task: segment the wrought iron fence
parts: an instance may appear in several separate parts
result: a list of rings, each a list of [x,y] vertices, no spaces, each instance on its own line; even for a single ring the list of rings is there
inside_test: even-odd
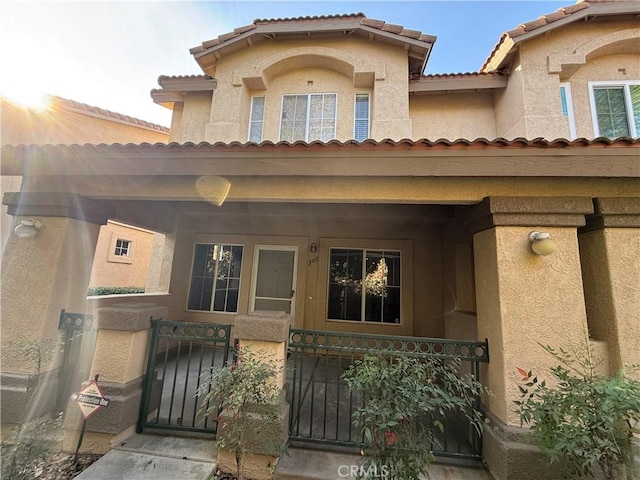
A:
[[[229,356],[231,325],[221,325],[209,323],[173,322],[152,319],[152,332],[147,371],[143,393],[143,398],[138,425],[138,431],[145,429],[157,429],[187,431],[215,434],[217,426],[216,420],[198,414],[205,402],[204,396],[196,396],[203,380],[202,375],[212,369],[224,366]]]
[[[352,447],[361,447],[362,439],[352,425],[352,414],[363,405],[362,394],[350,391],[341,374],[357,359],[368,353],[385,352],[428,358],[460,361],[461,373],[468,373],[478,380],[480,363],[489,361],[487,342],[473,342],[444,339],[357,334],[297,329],[291,328],[289,339],[290,355],[288,365],[289,400],[291,405],[290,426],[290,441]],[[439,420],[444,427],[444,432],[436,431],[437,444],[434,448],[434,455],[478,460],[482,455],[480,435],[464,414],[450,414]],[[478,407],[480,398],[475,400]]]

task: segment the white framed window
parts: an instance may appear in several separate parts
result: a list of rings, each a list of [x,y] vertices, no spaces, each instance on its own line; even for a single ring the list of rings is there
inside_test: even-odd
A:
[[[265,98],[264,96],[256,96],[252,98],[252,100],[249,127],[248,141],[258,143],[262,141],[263,126],[264,120]]]
[[[280,141],[294,142],[300,140],[309,142],[319,140],[325,142],[336,138],[336,125],[337,93],[325,93],[323,94],[316,94],[284,95],[282,99],[280,130]]]
[[[327,319],[332,320],[342,320],[399,324],[401,319],[401,252],[396,250],[353,248],[340,248],[330,247],[329,252],[329,265],[327,307]]]
[[[562,112],[563,116],[567,118],[569,129],[570,135],[570,139],[574,139],[577,137],[576,130],[574,113],[573,108],[573,102],[571,92],[570,84],[567,82],[561,82],[560,85],[560,95],[562,108]]]
[[[370,110],[369,93],[355,94],[354,123],[354,139],[357,141],[362,141],[370,137],[370,132],[369,125],[370,123]]]
[[[119,256],[128,257],[130,253],[131,244],[130,240],[121,239],[117,239],[115,244],[114,255]]]
[[[195,243],[187,307],[188,310],[237,313],[243,253],[243,245]]]
[[[595,136],[614,138],[625,136],[632,137],[640,137],[640,80],[615,82],[599,81],[589,82],[589,90],[594,132]]]

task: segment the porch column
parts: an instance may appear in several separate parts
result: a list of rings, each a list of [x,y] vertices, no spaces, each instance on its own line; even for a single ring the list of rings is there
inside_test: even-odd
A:
[[[281,391],[284,387],[286,379],[286,369],[287,345],[292,318],[288,313],[272,311],[257,311],[250,314],[238,316],[234,325],[235,336],[239,341],[241,349],[247,347],[253,352],[274,365],[279,370],[279,375],[273,380]],[[273,450],[273,446],[280,438],[285,445],[288,437],[289,411],[289,405],[284,402],[280,417],[280,422],[265,424],[265,420],[256,415],[256,425],[260,424],[259,433],[248,441],[244,468],[246,477],[256,480],[270,480],[280,453]],[[219,450],[217,457],[217,467],[224,472],[236,472],[236,461],[234,452]],[[223,410],[221,417],[222,422],[230,421]]]
[[[135,433],[142,400],[142,391],[148,358],[149,339],[151,327],[151,318],[168,318],[168,308],[151,303],[143,303],[129,302],[101,308],[97,311],[98,333],[94,357],[89,380],[99,375],[98,383],[105,397],[110,399],[109,406],[98,411],[88,419],[82,446],[82,450],[94,453],[105,453],[112,448],[121,440]],[[70,402],[64,424],[65,431],[63,447],[66,451],[73,451],[76,447],[82,422],[82,416],[79,409]]]
[[[608,360],[609,374],[615,374],[623,365],[640,364],[640,198],[598,198],[594,200],[595,213],[587,217],[587,224],[579,232],[580,250],[582,263],[588,325],[590,335],[595,341],[603,343],[604,360]]]
[[[556,348],[573,346],[588,355],[588,335],[578,243],[577,228],[585,224],[585,215],[594,212],[591,198],[543,198],[489,197],[469,212],[469,225],[474,235],[474,257],[479,339],[489,338],[490,363],[482,370],[482,381],[492,392],[483,399],[491,423],[484,431],[484,446],[485,460],[496,480],[552,478],[552,472],[545,472],[546,462],[536,448],[527,444],[513,402],[519,398],[517,367],[545,376],[557,362],[541,348],[540,344]],[[538,230],[549,233],[558,249],[550,255],[537,255],[530,249],[529,232]]]
[[[2,260],[1,318],[2,332],[1,416],[3,425],[16,424],[39,416],[54,409],[58,369],[60,365],[58,321],[62,309],[72,312],[84,312],[87,290],[100,224],[105,224],[109,213],[100,203],[76,195],[64,193],[12,193],[5,193],[3,201],[9,214],[14,217]],[[12,231],[23,220],[32,221],[37,220],[39,227],[31,238],[20,238]]]

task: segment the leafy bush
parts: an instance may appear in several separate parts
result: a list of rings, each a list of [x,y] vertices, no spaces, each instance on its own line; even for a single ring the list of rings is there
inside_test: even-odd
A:
[[[480,414],[475,408],[476,400],[482,389],[481,384],[469,375],[461,375],[458,361],[449,360],[421,359],[404,355],[368,355],[352,364],[343,376],[351,391],[363,392],[363,406],[354,413],[353,424],[363,435],[365,446],[363,452],[366,458],[362,472],[374,472],[389,479],[416,479],[421,475],[428,476],[429,465],[433,459],[432,446],[438,443],[433,428],[444,429],[440,419],[448,412],[464,412],[479,431],[482,425]]]
[[[255,443],[262,426],[279,422],[282,403],[280,388],[273,382],[280,370],[273,361],[266,361],[252,351],[247,346],[237,351],[237,361],[222,368],[213,368],[210,374],[199,388],[198,395],[206,397],[203,408],[199,413],[205,416],[214,417],[218,420],[217,447],[235,452],[238,480],[244,479],[244,461],[248,445]],[[273,445],[264,446],[273,451],[283,450],[282,437],[270,439]],[[231,416],[230,421],[224,421],[220,412]]]
[[[145,293],[145,287],[90,287],[87,292],[87,296],[119,295],[124,294],[136,294]]]
[[[516,402],[522,425],[530,423],[534,441],[552,462],[562,462],[568,469],[570,474],[577,476],[593,475],[594,466],[599,465],[607,479],[622,478],[624,469],[619,468],[626,463],[632,470],[632,438],[640,420],[640,382],[629,377],[624,368],[612,379],[595,374],[595,365],[589,357],[581,358],[562,349],[558,351],[548,346],[542,346],[546,351],[559,361],[560,365],[550,369],[555,385],[551,386],[545,381],[539,381],[536,375],[518,368],[525,386],[519,386],[521,397]]]

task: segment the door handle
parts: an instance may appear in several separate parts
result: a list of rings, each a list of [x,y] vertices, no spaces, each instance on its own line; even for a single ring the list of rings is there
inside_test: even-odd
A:
[[[296,290],[291,290],[290,297],[289,297],[290,299],[293,298],[295,291]]]

